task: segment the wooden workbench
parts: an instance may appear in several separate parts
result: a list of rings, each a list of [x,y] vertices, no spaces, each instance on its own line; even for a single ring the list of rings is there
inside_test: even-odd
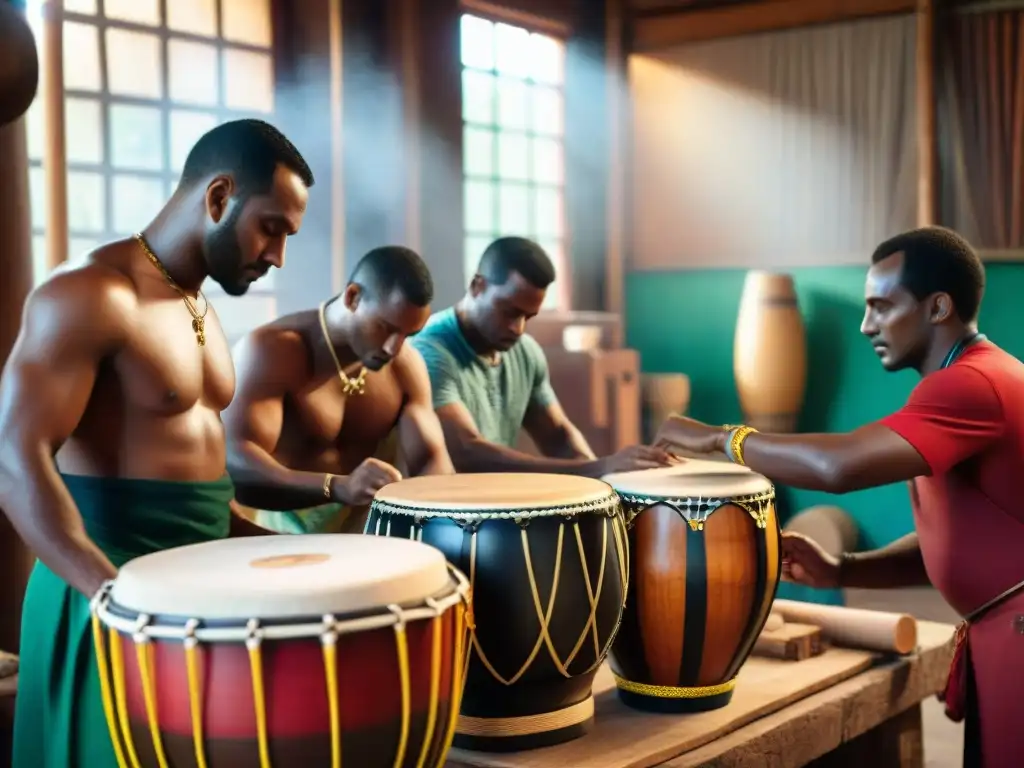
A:
[[[616,697],[612,675],[605,664],[595,681],[596,716],[593,731],[583,738],[554,747],[508,754],[490,754],[453,749],[446,765],[450,768],[589,768],[708,767],[794,768],[810,764],[816,766],[877,765],[924,766],[920,703],[943,687],[951,655],[952,625],[918,622],[919,651],[904,658],[833,647],[819,656],[796,662],[752,657],[742,668],[732,703],[720,710],[694,715],[649,714],[626,708]]]

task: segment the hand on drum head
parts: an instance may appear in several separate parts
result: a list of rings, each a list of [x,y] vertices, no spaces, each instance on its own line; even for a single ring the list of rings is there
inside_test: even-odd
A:
[[[802,534],[794,532],[784,532],[781,539],[782,549],[782,578],[786,581],[817,588],[838,588],[840,584],[840,561],[826,552],[813,540]]]
[[[342,481],[334,484],[333,489],[334,500],[350,506],[364,506],[369,504],[373,499],[376,492],[387,485],[402,480],[402,474],[391,465],[374,458],[367,458],[359,466]]]
[[[627,447],[612,455],[601,459],[601,475],[619,472],[623,472],[658,468],[677,464],[679,460],[662,448],[654,446],[638,445]]]
[[[708,454],[722,451],[727,435],[726,431],[722,427],[709,425],[696,420],[681,416],[670,416],[660,427],[654,439],[655,445],[670,449],[675,447],[691,453],[700,454]]]

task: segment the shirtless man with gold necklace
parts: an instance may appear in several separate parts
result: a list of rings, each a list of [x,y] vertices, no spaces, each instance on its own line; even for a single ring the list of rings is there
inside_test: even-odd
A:
[[[295,147],[274,127],[259,120],[235,120],[214,127],[192,146],[173,196],[135,237],[115,240],[52,272],[25,301],[19,335],[0,378],[0,506],[36,558],[24,599],[13,757],[14,768],[104,768],[118,764],[104,713],[88,603],[124,563],[147,554],[221,538],[255,527],[233,516],[234,489],[226,469],[226,444],[221,416],[236,389],[229,346],[214,307],[207,303],[200,286],[212,279],[230,296],[243,296],[255,280],[284,264],[287,239],[301,228],[314,175]]]
[[[344,291],[318,308],[284,316],[256,329],[238,343],[234,353],[238,382],[236,395],[224,417],[228,439],[228,464],[239,502],[252,508],[255,523],[282,533],[361,532],[369,503],[378,489],[401,478],[397,463],[411,475],[454,473],[440,425],[433,409],[429,379],[422,357],[405,339],[421,330],[429,316],[434,285],[423,259],[409,249],[390,246],[372,250],[359,261]]]

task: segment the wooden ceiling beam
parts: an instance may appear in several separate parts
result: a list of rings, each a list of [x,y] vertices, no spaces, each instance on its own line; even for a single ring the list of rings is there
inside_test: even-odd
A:
[[[653,51],[691,42],[761,32],[843,21],[870,16],[914,12],[918,0],[762,0],[764,1],[697,10],[686,10],[655,16],[636,16],[632,21],[631,52]]]
[[[755,2],[760,0],[628,0],[628,4],[633,11],[635,16],[660,15],[673,12],[703,10],[713,7],[719,7],[732,4]]]

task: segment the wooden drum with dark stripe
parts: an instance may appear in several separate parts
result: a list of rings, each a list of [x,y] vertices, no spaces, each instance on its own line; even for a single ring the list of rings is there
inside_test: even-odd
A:
[[[780,532],[774,505],[774,488],[768,479],[736,465],[694,460],[677,467],[609,475],[604,478],[620,495],[626,523],[631,582],[621,626],[609,656],[622,702],[639,709],[668,712],[699,712],[726,706],[731,699],[737,676],[767,619],[780,577]]]

